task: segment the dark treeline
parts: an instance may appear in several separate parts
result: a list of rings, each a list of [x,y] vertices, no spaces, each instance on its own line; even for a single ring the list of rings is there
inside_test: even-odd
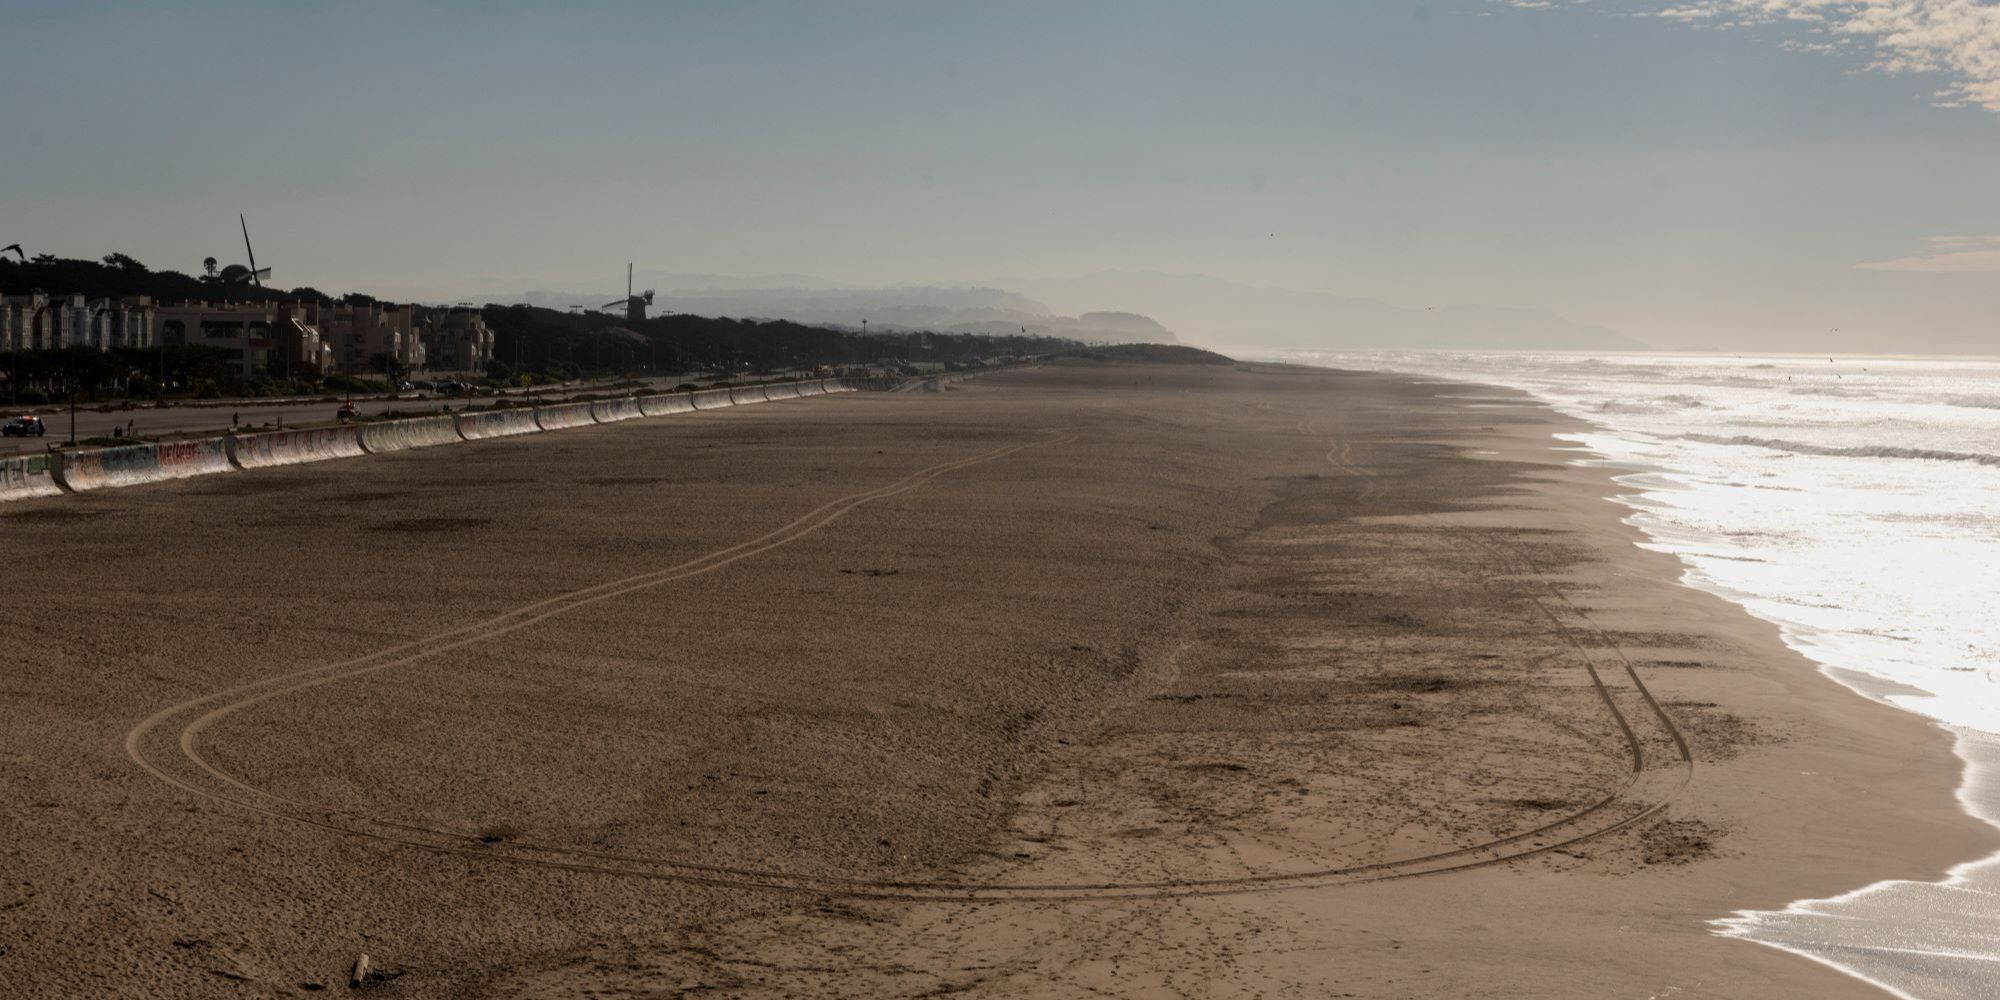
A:
[[[922,333],[868,335],[783,321],[763,321],[676,315],[650,318],[634,326],[622,318],[600,313],[569,313],[539,307],[487,305],[482,314],[495,333],[497,362],[521,370],[575,373],[606,371],[782,370],[795,367],[864,365],[884,361],[954,364],[1002,355],[1042,354],[1079,347],[1075,342],[1040,337],[957,335]]]
[[[327,301],[334,298],[308,286],[289,290],[268,286],[260,287],[248,281],[224,281],[220,277],[196,276],[170,270],[154,271],[129,255],[112,253],[100,261],[57,258],[42,254],[24,262],[0,256],[0,293],[21,294],[39,290],[53,296],[81,294],[89,298],[117,298],[127,296],[151,296],[157,303],[202,302],[271,302],[300,300]]]

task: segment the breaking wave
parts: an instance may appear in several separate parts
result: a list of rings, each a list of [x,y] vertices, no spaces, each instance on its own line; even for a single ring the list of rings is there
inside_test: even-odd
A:
[[[1659,396],[1647,401],[1609,400],[1599,403],[1596,409],[1600,412],[1638,414],[1667,412],[1676,409],[1704,408],[1712,405],[1698,396],[1677,393]]]
[[[1826,446],[1788,440],[1741,435],[1729,436],[1698,434],[1685,434],[1680,439],[1714,444],[1758,447],[1801,454],[1842,457],[1916,459],[1938,461],[1966,462],[1990,466],[2000,466],[2000,455],[1977,452],[1961,452],[1886,445],[1871,445],[1840,447]]]

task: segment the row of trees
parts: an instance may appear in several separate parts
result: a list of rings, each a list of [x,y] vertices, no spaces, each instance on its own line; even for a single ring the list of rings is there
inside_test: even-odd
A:
[[[41,254],[24,261],[0,257],[0,293],[21,294],[36,290],[62,295],[81,294],[91,298],[113,298],[137,295],[149,296],[158,301],[246,302],[261,301],[328,300],[332,297],[312,288],[304,286],[288,290],[225,278],[233,272],[222,268],[197,277],[172,270],[153,270],[128,254],[112,253],[99,260],[67,259]]]
[[[237,364],[227,351],[197,346],[156,349],[122,349],[107,351],[78,347],[41,351],[9,352],[0,363],[0,378],[4,378],[4,391],[0,397],[11,404],[37,405],[67,400],[73,391],[82,402],[95,402],[110,398],[152,398],[168,393],[194,396],[255,395],[260,388],[240,378]]]
[[[673,315],[650,318],[635,327],[604,313],[569,313],[535,306],[489,306],[482,311],[485,322],[495,332],[497,361],[516,370],[589,373],[610,371],[779,370],[795,367],[861,365],[887,358],[916,362],[953,363],[1000,355],[1040,354],[1079,347],[1075,342],[1045,337],[915,333],[872,336],[790,322]]]

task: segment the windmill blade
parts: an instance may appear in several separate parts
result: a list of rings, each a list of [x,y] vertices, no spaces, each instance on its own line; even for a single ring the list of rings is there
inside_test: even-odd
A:
[[[599,307],[600,310],[605,309],[610,309],[614,307],[622,307],[626,305],[629,300],[614,300],[613,302],[607,303]]]
[[[20,244],[16,243],[4,247],[0,247],[0,255],[10,250],[16,253],[22,262],[26,263],[26,256]]]
[[[254,253],[247,230],[247,223],[242,213],[239,213],[239,222],[241,226],[249,259],[249,266],[250,278],[257,286],[261,288],[261,278],[269,275],[269,268],[258,269],[255,262]]]

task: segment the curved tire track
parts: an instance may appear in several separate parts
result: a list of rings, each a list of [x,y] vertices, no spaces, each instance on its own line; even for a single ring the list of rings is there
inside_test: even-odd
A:
[[[714,886],[890,900],[945,902],[1048,901],[1225,895],[1394,880],[1486,867],[1571,846],[1619,831],[1654,816],[1691,780],[1693,761],[1687,743],[1622,652],[1551,584],[1542,583],[1618,656],[1623,672],[1679,752],[1678,780],[1669,794],[1638,800],[1639,811],[1620,816],[1614,807],[1631,802],[1649,776],[1644,743],[1591,657],[1590,648],[1540,597],[1529,598],[1576,652],[1630,750],[1631,770],[1624,784],[1581,809],[1539,826],[1479,844],[1411,858],[1302,872],[1201,879],[1080,883],[975,883],[826,876],[524,843],[484,844],[464,832],[406,824],[292,800],[249,784],[203,757],[197,743],[202,732],[229,715],[276,697],[403,666],[447,651],[508,634],[578,607],[712,571],[803,538],[863,504],[913,490],[947,473],[1004,457],[1038,442],[1026,442],[930,467],[883,487],[831,501],[767,535],[674,566],[545,599],[467,626],[338,663],[301,670],[203,695],[164,708],[134,726],[125,737],[126,753],[140,768],[165,783],[200,797],[274,818],[384,843],[494,862],[568,871],[687,882]],[[1352,462],[1350,441],[1332,439],[1325,458],[1335,469],[1363,481],[1357,500],[1371,505],[1382,497],[1377,474]],[[147,745],[173,722],[180,763],[192,765],[198,776],[175,774]],[[1457,533],[1524,575],[1541,575],[1530,559],[1461,531]]]

